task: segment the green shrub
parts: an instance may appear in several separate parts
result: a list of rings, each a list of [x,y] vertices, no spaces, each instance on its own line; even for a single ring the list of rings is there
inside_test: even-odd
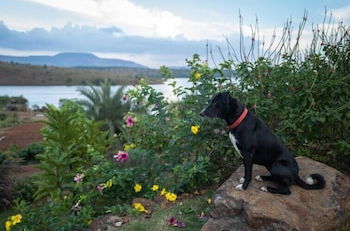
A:
[[[43,135],[45,148],[45,152],[36,156],[40,161],[40,168],[45,170],[39,182],[39,188],[36,194],[39,198],[49,196],[53,199],[58,199],[62,200],[66,193],[70,194],[73,187],[72,180],[78,169],[91,167],[95,160],[103,157],[102,155],[109,146],[109,141],[107,138],[107,133],[100,131],[101,123],[92,121],[87,119],[82,106],[75,102],[65,101],[61,108],[57,108],[51,105],[47,105],[48,110],[45,116],[48,118],[47,125],[42,131]]]
[[[94,213],[92,207],[88,205],[83,207],[78,211],[72,211],[71,206],[72,200],[68,198],[60,203],[51,201],[35,206],[30,205],[26,202],[24,200],[16,202],[16,210],[20,211],[23,216],[22,221],[14,227],[14,230],[24,230],[39,231],[43,230],[54,231],[62,231],[81,230],[91,224]]]
[[[2,116],[3,119],[0,119],[0,128],[8,127],[19,124],[19,119],[17,114],[16,113],[10,116],[6,115],[7,114],[3,114],[1,115],[5,115],[7,116]]]
[[[120,137],[127,143],[133,143],[143,151],[151,153],[154,157],[157,163],[164,166],[163,170],[157,174],[161,175],[166,186],[171,182],[175,182],[168,186],[176,192],[189,192],[223,180],[228,176],[239,162],[238,162],[233,154],[231,146],[227,138],[223,140],[222,135],[227,133],[224,125],[221,121],[215,120],[204,120],[199,116],[199,112],[206,104],[210,98],[217,90],[219,85],[222,89],[230,89],[230,80],[218,69],[211,69],[204,63],[200,59],[198,55],[194,55],[193,59],[187,61],[191,71],[190,81],[192,82],[192,87],[185,89],[177,86],[175,80],[171,79],[171,75],[168,69],[164,67],[162,69],[165,77],[170,81],[169,85],[173,87],[173,91],[178,97],[182,97],[182,101],[175,103],[168,103],[165,99],[162,93],[155,91],[152,87],[141,81],[140,86],[128,92],[137,109],[144,107],[143,111],[147,111],[150,113],[129,113],[129,115],[137,121],[131,127],[125,126]],[[199,133],[191,131],[192,126],[199,126]],[[154,177],[154,181],[159,180]]]
[[[12,197],[18,199],[23,200],[29,203],[34,201],[35,199],[34,195],[37,190],[38,189],[36,184],[34,183],[36,182],[38,177],[41,177],[39,176],[29,176],[31,177],[27,177],[21,180],[15,184],[12,190]]]
[[[100,131],[101,123],[87,119],[86,115],[81,105],[75,102],[70,101],[66,101],[58,108],[47,104],[48,111],[45,116],[49,119],[46,122],[47,126],[43,128],[42,132],[44,139],[44,152],[36,155],[40,162],[39,166],[43,171],[40,177],[36,177],[34,185],[29,182],[24,182],[22,188],[17,191],[19,198],[17,202],[17,208],[23,216],[23,221],[17,227],[21,229],[25,228],[28,230],[74,230],[81,229],[91,223],[95,208],[98,214],[104,213],[103,206],[108,203],[103,200],[96,188],[97,185],[103,182],[105,175],[110,176],[111,168],[107,169],[99,175],[100,166],[108,166],[112,163],[107,161],[103,155],[109,147],[110,143],[107,132]],[[74,181],[74,177],[80,172],[86,174],[84,181],[79,183]],[[26,201],[31,201],[34,195],[38,200],[35,204],[29,205]],[[27,190],[36,192],[31,196],[26,194]]]
[[[8,115],[4,113],[0,113],[0,120],[2,121],[7,119],[8,117]]]
[[[36,155],[44,152],[44,147],[42,143],[33,143],[27,146],[27,147],[22,149],[18,151],[17,155],[21,158],[28,162],[32,162],[36,160]]]

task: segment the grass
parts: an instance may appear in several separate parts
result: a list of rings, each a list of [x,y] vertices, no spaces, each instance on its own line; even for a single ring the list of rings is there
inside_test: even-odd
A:
[[[180,201],[177,201],[174,205],[169,208],[163,209],[159,207],[155,209],[153,213],[151,218],[146,218],[141,215],[136,216],[130,223],[124,226],[121,230],[126,231],[172,231],[178,229],[185,231],[193,231],[200,230],[201,228],[207,220],[207,217],[201,220],[198,216],[202,211],[206,212],[206,215],[209,210],[209,206],[207,200],[214,193],[211,191],[209,191],[204,194],[193,198]],[[172,227],[168,225],[167,221],[170,217],[174,217],[178,220],[185,223],[186,227],[182,228]]]
[[[17,211],[15,209],[11,208],[10,209],[0,212],[0,227],[1,227],[0,229],[1,231],[4,226],[4,223],[7,221],[10,216],[17,214]]]

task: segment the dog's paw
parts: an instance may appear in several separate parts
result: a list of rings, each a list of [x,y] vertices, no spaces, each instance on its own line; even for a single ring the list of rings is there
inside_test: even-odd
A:
[[[241,177],[239,181],[242,185],[244,183],[245,179],[243,176],[242,179]]]
[[[237,190],[243,190],[243,184],[240,184],[235,187]]]
[[[260,182],[264,181],[263,180],[260,175],[257,175],[255,178],[256,181]]]
[[[260,189],[261,191],[268,192],[267,187],[265,186],[261,186]]]

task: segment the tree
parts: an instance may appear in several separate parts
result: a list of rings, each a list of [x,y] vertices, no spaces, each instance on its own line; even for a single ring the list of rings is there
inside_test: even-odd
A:
[[[113,136],[117,131],[118,133],[123,122],[123,118],[124,114],[130,110],[130,102],[126,100],[123,100],[125,86],[121,86],[113,96],[111,90],[111,82],[106,79],[100,84],[99,88],[90,84],[88,88],[83,87],[79,89],[80,93],[88,99],[81,100],[81,102],[84,106],[89,116],[97,121],[102,120],[106,122],[108,127],[109,135]]]

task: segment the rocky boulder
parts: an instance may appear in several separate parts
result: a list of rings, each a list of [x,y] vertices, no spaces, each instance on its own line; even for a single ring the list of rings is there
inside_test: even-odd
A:
[[[326,185],[324,189],[320,190],[307,190],[295,185],[290,186],[291,195],[283,195],[273,194],[261,191],[260,187],[266,185],[274,186],[272,182],[257,182],[254,178],[257,175],[269,175],[268,171],[262,166],[254,165],[253,169],[253,179],[246,191],[235,190],[235,186],[239,184],[239,179],[244,176],[244,166],[239,167],[224,184],[219,187],[212,200],[212,210],[209,219],[202,229],[202,231],[225,231],[252,230],[312,230],[316,231],[329,230],[337,230],[341,221],[350,217],[350,178],[335,169],[323,164],[305,157],[296,157],[300,170],[299,174],[302,179],[306,179],[309,174],[316,173],[323,175],[326,181]]]

